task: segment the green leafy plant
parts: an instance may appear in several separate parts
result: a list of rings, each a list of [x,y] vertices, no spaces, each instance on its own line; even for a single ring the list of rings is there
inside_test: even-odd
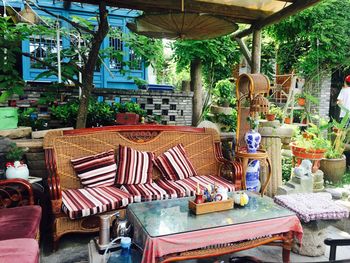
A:
[[[141,108],[139,104],[132,102],[127,102],[123,103],[118,103],[114,104],[115,109],[116,107],[116,112],[122,113],[126,113],[126,112],[130,113],[134,113],[144,117],[146,116],[146,111],[142,109]]]
[[[344,111],[346,111],[346,113],[342,120],[339,122],[334,119],[331,121],[330,126],[332,130],[333,139],[330,146],[327,148],[326,157],[326,158],[333,159],[341,158],[344,152],[345,148],[345,144],[349,142],[350,140],[349,135],[350,127],[348,127],[348,124],[350,120],[350,114],[349,110],[348,110],[342,106],[341,106]]]
[[[38,118],[38,112],[36,108],[25,108],[27,109],[19,110],[18,122],[18,126],[22,126],[31,127],[34,131],[39,130],[43,130],[48,129],[48,125],[47,120],[41,119]]]
[[[221,113],[213,115],[214,114],[209,114],[209,111],[205,112],[204,115],[204,119],[219,124],[219,126],[222,126],[221,130],[225,132],[234,132],[237,126],[237,113],[236,109],[232,109],[232,110],[231,114],[228,115]]]
[[[217,82],[213,90],[213,98],[214,102],[218,104],[220,106],[229,106],[232,98],[234,97],[234,92],[235,86],[229,79],[225,79]]]
[[[292,158],[284,157],[282,159],[282,178],[283,182],[288,182],[290,180],[292,169]]]
[[[250,116],[248,117],[247,118],[248,123],[249,121],[250,128],[251,130],[255,130],[257,129],[259,124],[259,120],[256,118]]]
[[[281,121],[283,117],[283,112],[282,108],[279,107],[274,104],[270,104],[269,112],[270,114],[274,114],[276,118],[277,119]]]
[[[24,152],[24,148],[19,147],[14,143],[12,143],[10,144],[5,157],[6,157],[6,160],[10,162],[19,161],[21,160],[25,151]]]

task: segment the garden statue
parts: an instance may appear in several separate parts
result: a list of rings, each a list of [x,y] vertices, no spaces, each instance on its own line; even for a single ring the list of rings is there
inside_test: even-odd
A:
[[[301,162],[300,166],[294,168],[294,174],[297,178],[301,178],[305,176],[310,177],[312,177],[312,162],[310,160],[306,160],[306,159]]]

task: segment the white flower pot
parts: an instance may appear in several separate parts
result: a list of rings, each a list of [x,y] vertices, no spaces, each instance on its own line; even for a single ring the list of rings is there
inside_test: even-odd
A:
[[[6,178],[9,179],[13,179],[18,178],[28,180],[29,174],[29,170],[26,164],[22,164],[18,161],[16,161],[13,166],[11,166],[7,167],[6,172]]]

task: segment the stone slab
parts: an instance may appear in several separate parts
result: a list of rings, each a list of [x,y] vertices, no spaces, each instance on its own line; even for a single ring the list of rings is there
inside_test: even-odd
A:
[[[39,139],[20,139],[15,141],[18,147],[24,147],[29,148],[29,152],[35,151],[33,152],[42,151],[43,151],[43,140]]]
[[[75,128],[71,127],[67,127],[65,128],[53,129],[49,130],[35,131],[32,132],[32,139],[40,139],[44,138],[44,137],[49,131],[56,130],[54,131],[61,130],[72,130]]]
[[[12,139],[16,139],[30,137],[32,132],[32,128],[30,127],[19,127],[15,129],[1,130],[0,131],[0,136],[6,137]]]

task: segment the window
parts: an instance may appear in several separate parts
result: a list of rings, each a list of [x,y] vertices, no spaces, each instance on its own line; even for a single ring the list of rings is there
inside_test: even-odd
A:
[[[31,68],[45,69],[48,67],[46,67],[36,60],[47,61],[53,54],[57,54],[57,46],[56,39],[46,36],[32,36],[29,41],[29,47],[30,55],[35,58],[30,59]],[[62,39],[60,42],[60,47],[62,50]]]
[[[118,32],[122,32],[122,28],[121,27],[117,27],[113,29],[116,31],[114,32],[116,33],[109,37],[109,47],[112,48],[113,52],[118,52],[122,57],[123,47],[123,42],[121,39],[121,33],[119,37],[118,34]],[[122,62],[117,58],[121,56],[115,54],[110,56],[110,60],[109,67],[112,69],[122,69]]]
[[[135,53],[135,51],[131,48],[129,49],[129,53],[130,69],[133,70],[141,70],[142,68],[142,57]]]

